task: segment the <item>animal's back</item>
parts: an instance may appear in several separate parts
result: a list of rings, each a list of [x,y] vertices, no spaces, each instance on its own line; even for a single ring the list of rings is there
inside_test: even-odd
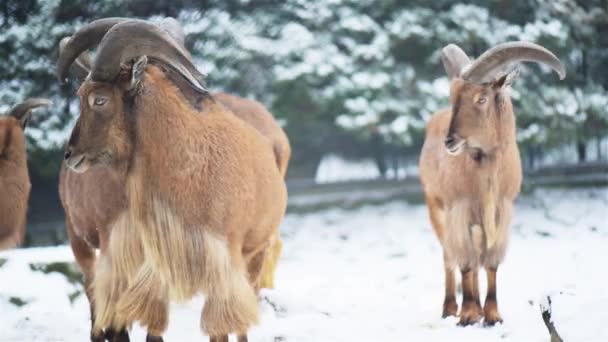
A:
[[[23,133],[17,131],[17,121],[10,118],[4,120],[0,120],[0,129],[3,134],[0,144],[0,250],[13,247],[21,243],[25,230],[27,207],[31,186],[27,168],[25,144]]]
[[[236,116],[252,126],[263,135],[272,141],[274,151],[277,164],[281,173],[285,176],[291,153],[289,141],[284,131],[278,124],[272,114],[259,102],[224,93],[217,93],[212,96],[236,115]]]

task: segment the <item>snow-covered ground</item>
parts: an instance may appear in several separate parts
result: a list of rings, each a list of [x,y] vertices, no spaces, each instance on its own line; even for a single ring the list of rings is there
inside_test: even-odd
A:
[[[379,206],[366,206],[356,210],[331,209],[314,213],[287,215],[282,228],[284,252],[277,276],[275,290],[264,290],[261,303],[262,317],[260,324],[249,332],[251,341],[509,341],[549,341],[548,333],[542,321],[539,307],[545,294],[552,295],[554,320],[558,331],[566,341],[608,341],[608,272],[606,266],[608,258],[608,189],[590,190],[541,190],[519,199],[514,220],[511,244],[505,263],[499,271],[498,300],[505,323],[489,329],[479,325],[463,328],[456,326],[457,318],[441,319],[443,276],[441,250],[429,226],[425,206],[394,202]],[[80,286],[72,284],[62,274],[33,271],[30,264],[73,260],[69,247],[23,249],[0,253],[0,258],[8,259],[0,269],[0,341],[84,341],[88,339],[89,324],[87,300],[81,295],[71,302],[69,296],[79,290]],[[205,341],[198,325],[203,299],[198,297],[191,302],[172,306],[170,326],[165,336],[167,341]],[[131,335],[133,341],[143,341],[146,335],[137,325]],[[19,307],[8,302],[13,296],[29,303]]]

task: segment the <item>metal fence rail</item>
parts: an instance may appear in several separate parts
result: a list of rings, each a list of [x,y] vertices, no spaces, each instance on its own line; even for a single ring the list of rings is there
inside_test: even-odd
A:
[[[423,203],[422,189],[418,177],[414,176],[401,179],[378,179],[318,184],[312,179],[289,179],[287,183],[289,192],[288,211],[292,213],[304,213],[333,207],[352,208],[367,204],[378,204],[397,199],[406,200],[415,203]],[[527,173],[524,177],[524,189],[528,190],[540,186],[608,186],[608,163],[588,163],[584,164],[552,166],[538,169]],[[27,232],[26,245],[51,245],[60,243],[66,240],[62,211],[55,213],[44,213],[46,217],[53,217],[57,219],[47,219],[29,224]]]

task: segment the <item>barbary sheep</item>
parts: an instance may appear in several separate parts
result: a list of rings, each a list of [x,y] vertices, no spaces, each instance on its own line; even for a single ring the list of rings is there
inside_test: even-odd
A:
[[[39,98],[31,98],[14,107],[4,116],[0,116],[0,250],[11,248],[16,246],[22,242],[25,231],[27,207],[31,187],[27,164],[26,144],[24,132],[32,110],[42,106],[47,106],[51,104],[50,100]]]
[[[168,304],[170,300],[185,300],[200,292],[208,295],[200,323],[214,341],[227,341],[228,333],[237,332],[240,341],[247,341],[246,330],[257,321],[257,291],[260,287],[260,274],[270,241],[285,211],[286,191],[283,176],[277,165],[271,142],[251,126],[236,117],[203,88],[202,77],[190,60],[188,54],[168,33],[157,26],[141,20],[128,20],[111,23],[97,21],[83,27],[66,43],[58,61],[58,76],[64,80],[68,68],[85,49],[100,44],[90,72],[80,88],[81,113],[66,149],[65,164],[76,173],[102,172],[124,182],[118,197],[123,196],[127,208],[116,208],[118,218],[106,226],[98,225],[100,256],[95,265],[91,292],[95,302],[93,338],[101,337],[103,328],[124,339],[123,331],[135,320],[147,327],[150,340],[159,340],[168,322]],[[88,242],[85,233],[81,242]],[[78,224],[71,222],[72,231]]]
[[[496,291],[496,272],[506,252],[513,201],[520,191],[522,179],[521,163],[516,138],[516,120],[510,97],[510,87],[517,73],[517,69],[504,72],[507,65],[525,61],[532,61],[548,65],[558,73],[562,80],[565,76],[565,69],[557,57],[545,48],[528,42],[512,42],[499,45],[487,51],[471,64],[467,56],[458,46],[451,44],[442,50],[442,61],[451,80],[450,101],[451,106],[434,114],[427,125],[426,136],[420,158],[420,175],[432,225],[442,247],[445,267],[445,297],[443,307],[443,317],[457,314],[455,267],[459,267],[462,275],[463,297],[459,325],[468,325],[480,321],[483,316],[485,325],[492,325],[502,320],[498,310]],[[486,299],[482,310],[478,285],[478,271],[480,267],[485,267],[488,283]]]

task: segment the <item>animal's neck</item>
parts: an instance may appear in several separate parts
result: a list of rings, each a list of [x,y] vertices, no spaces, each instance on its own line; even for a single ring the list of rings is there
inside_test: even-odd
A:
[[[207,167],[211,144],[205,143],[209,138],[209,133],[205,128],[204,120],[209,119],[210,112],[217,106],[212,99],[208,98],[202,101],[201,111],[195,110],[183,97],[179,90],[164,79],[154,78],[145,85],[139,98],[135,101],[134,112],[136,118],[135,129],[134,156],[130,173],[138,173],[137,177],[141,177],[146,184],[145,189],[154,189],[159,193],[174,193],[173,188],[196,172]]]

